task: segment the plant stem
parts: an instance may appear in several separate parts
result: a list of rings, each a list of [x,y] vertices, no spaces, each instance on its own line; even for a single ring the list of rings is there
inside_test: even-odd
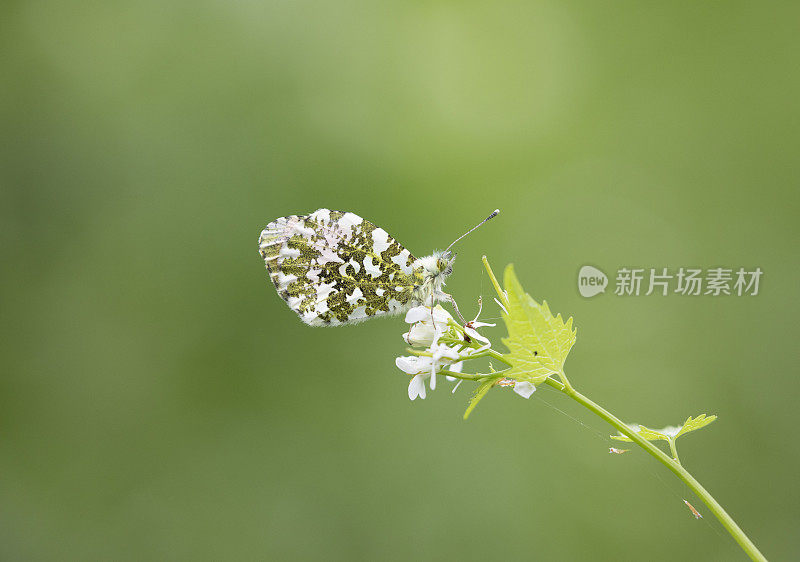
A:
[[[512,366],[507,359],[503,355],[493,349],[489,349],[482,353],[482,355],[489,356],[499,361],[504,363],[509,366]]]
[[[602,407],[569,386],[562,387],[550,379],[545,379],[546,383],[561,391],[597,415],[632,440],[669,469],[685,483],[706,505],[739,544],[752,560],[767,562],[765,558],[753,543],[731,517],[706,489],[675,459],[671,458],[660,449],[641,437],[615,416]]]
[[[543,382],[567,395],[594,413],[629,438],[677,475],[709,508],[752,560],[766,562],[766,559],[742,530],[722,507],[700,483],[680,464],[673,438],[669,443],[674,459],[650,442],[644,439],[615,416],[573,388],[564,374],[563,369],[557,373],[553,373],[561,378],[561,383],[549,376]],[[506,292],[502,290],[485,256],[483,256],[482,262],[501,301],[508,306],[508,299]],[[484,352],[491,357],[503,362],[512,367],[511,363],[503,355],[491,349]],[[477,401],[473,400],[467,412],[467,415]]]
[[[679,464],[681,464],[680,461],[677,451],[675,440],[674,438],[670,439],[669,440],[669,446],[674,460]]]
[[[449,369],[442,369],[437,373],[453,377],[464,380],[482,381],[488,377],[483,375],[464,373],[460,373],[448,370]]]
[[[509,303],[504,291],[501,288],[489,264],[486,256],[484,255],[482,259],[483,264],[497,293],[500,298],[506,305]]]

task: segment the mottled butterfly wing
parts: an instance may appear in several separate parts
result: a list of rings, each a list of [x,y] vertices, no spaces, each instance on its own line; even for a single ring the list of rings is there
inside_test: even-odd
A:
[[[262,231],[259,241],[259,249],[271,279],[279,294],[294,311],[309,325],[322,326],[357,322],[376,316],[402,312],[412,304],[414,288],[422,283],[421,274],[411,268],[415,257],[384,230],[352,213],[320,209],[309,215],[282,217],[272,222]]]

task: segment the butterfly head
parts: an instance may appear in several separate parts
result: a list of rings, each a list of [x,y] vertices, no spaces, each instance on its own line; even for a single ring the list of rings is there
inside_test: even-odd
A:
[[[416,265],[421,268],[422,277],[427,281],[432,281],[439,285],[444,285],[444,279],[452,273],[456,255],[449,251],[442,252],[434,252],[434,254],[419,259]]]
[[[416,260],[412,266],[418,276],[422,277],[422,282],[415,291],[416,298],[422,302],[427,302],[440,294],[446,278],[452,273],[456,255],[450,250],[457,242],[489,220],[497,216],[500,210],[494,210],[487,218],[451,243],[445,251],[438,251],[429,256]]]
[[[437,257],[437,261],[436,265],[438,270],[438,275],[441,275],[445,277],[452,274],[453,268],[453,264],[455,260],[457,254],[453,253],[448,250],[443,252],[439,254],[433,254]]]
[[[448,250],[443,252],[435,252],[434,256],[436,259],[435,267],[431,271],[432,274],[443,279],[451,274],[453,270],[453,266],[456,256],[457,255]]]

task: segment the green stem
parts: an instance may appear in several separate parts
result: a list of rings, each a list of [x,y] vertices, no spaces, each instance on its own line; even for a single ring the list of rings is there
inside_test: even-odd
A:
[[[464,373],[460,373],[451,371],[447,369],[442,369],[436,374],[442,374],[448,376],[454,377],[465,380],[482,381],[488,377],[483,375]]]
[[[563,370],[563,369],[557,373],[566,390],[573,390],[573,389],[570,383]]]
[[[551,379],[545,379],[546,383],[560,390],[607,422],[623,434],[631,439],[675,474],[701,499],[752,560],[767,562],[765,558],[753,543],[731,517],[706,489],[675,459],[671,458],[660,449],[640,436],[615,416],[585,396],[570,387],[561,387]]]
[[[482,256],[482,261],[485,268],[496,291],[502,302],[506,305],[508,304],[508,299],[505,294],[505,293],[501,288],[489,264],[486,255]]]
[[[674,439],[670,441],[670,447],[674,458],[670,457],[660,449],[634,432],[625,424],[612,414],[574,389],[562,371],[556,374],[561,377],[561,382],[549,377],[544,382],[550,386],[564,393],[597,415],[641,447],[679,477],[709,508],[752,560],[767,562],[766,559],[742,530],[714,498],[680,463],[674,443]],[[504,304],[508,306],[508,299],[505,292],[501,289],[485,255],[482,259],[485,268],[500,299]],[[502,355],[490,349],[486,354],[511,366],[512,366]],[[475,405],[474,399],[470,409]]]
[[[454,362],[463,361],[484,357],[494,357],[494,354],[489,350],[485,350],[481,352],[468,355],[460,356],[458,360],[453,360]]]
[[[670,439],[669,440],[669,446],[674,460],[679,464],[681,464],[678,455],[675,440],[674,438]]]
[[[485,355],[504,363],[509,366],[512,366],[510,362],[500,353],[492,349],[489,349],[481,353],[481,355]]]

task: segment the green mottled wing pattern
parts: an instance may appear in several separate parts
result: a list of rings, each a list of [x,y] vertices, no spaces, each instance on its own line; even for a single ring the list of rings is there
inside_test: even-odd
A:
[[[327,326],[358,322],[372,317],[402,312],[414,305],[414,289],[423,282],[419,267],[416,271],[411,267],[416,258],[384,230],[352,213],[320,209],[309,215],[282,217],[268,224],[260,235],[259,250],[273,283],[281,298],[308,324],[314,326]]]

